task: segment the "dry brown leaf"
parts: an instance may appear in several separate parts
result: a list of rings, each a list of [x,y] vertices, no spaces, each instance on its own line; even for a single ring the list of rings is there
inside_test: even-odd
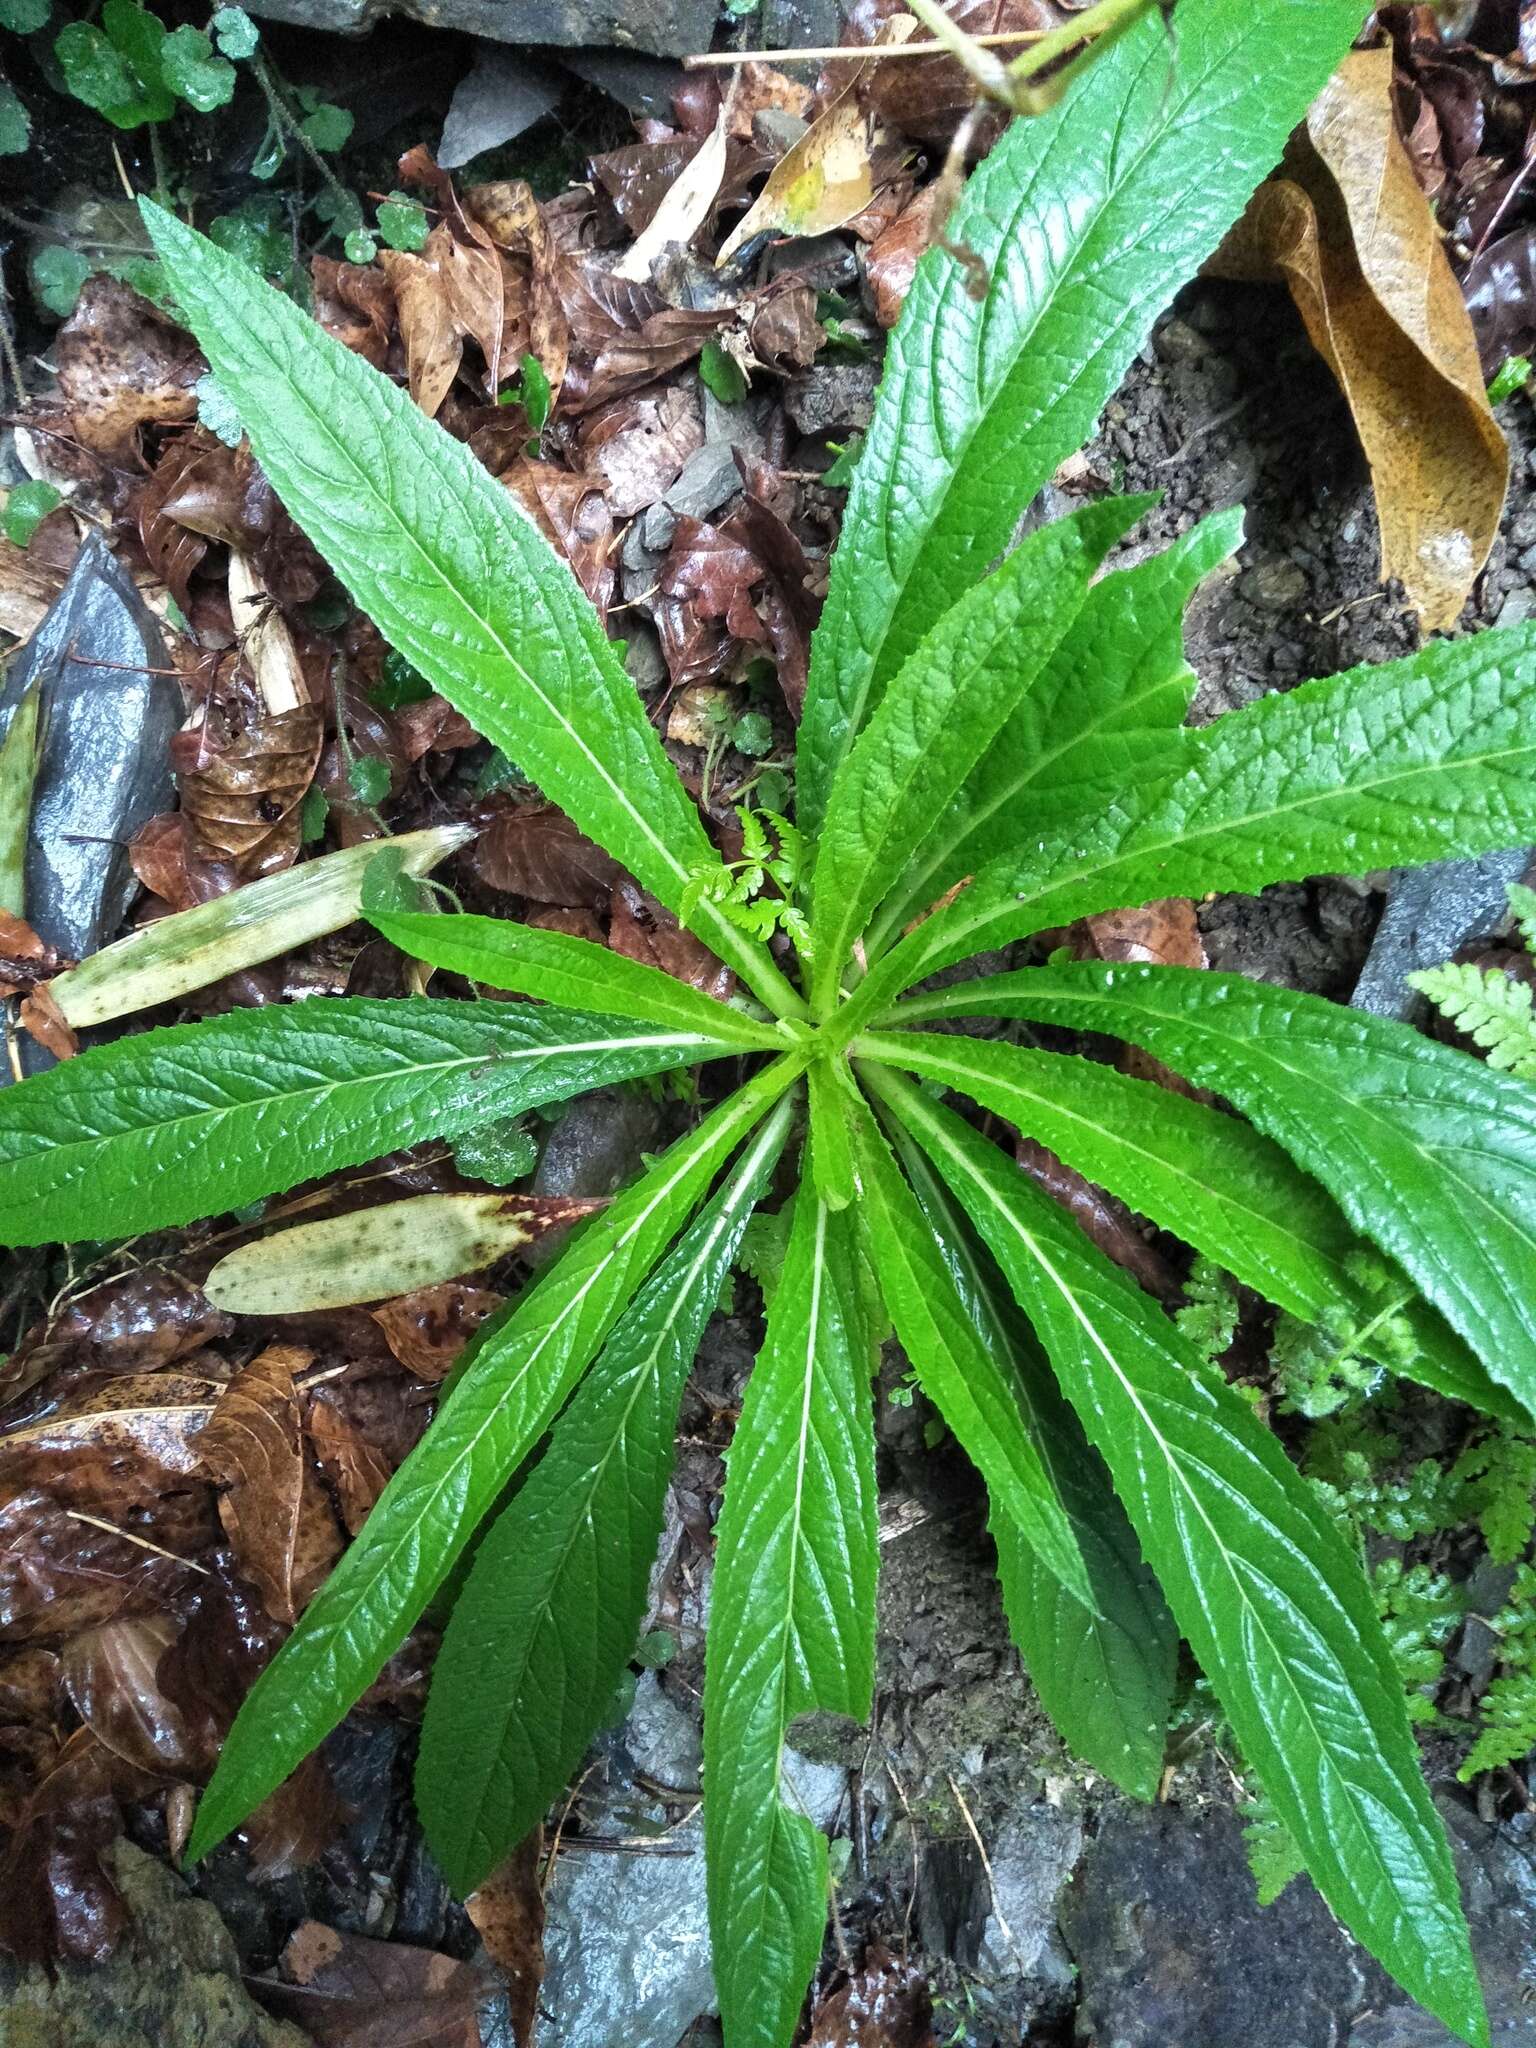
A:
[[[374,1321],[379,1325],[395,1358],[419,1377],[436,1383],[445,1377],[480,1324],[502,1306],[504,1298],[497,1291],[451,1282],[416,1290],[386,1302],[370,1312]]]
[[[292,1625],[342,1549],[339,1529],[307,1450],[294,1376],[312,1362],[312,1353],[281,1344],[268,1346],[229,1383],[198,1444],[207,1470],[227,1488],[219,1502],[220,1516],[243,1570],[260,1591],[269,1614]]]
[[[483,1986],[469,1965],[424,1949],[341,1933],[312,1920],[297,1927],[279,1958],[279,1979],[261,1979],[255,1986],[266,2005],[306,2029],[320,2048],[480,2048],[481,2035],[476,2014]]]
[[[349,1535],[357,1535],[391,1476],[391,1468],[381,1451],[367,1441],[339,1408],[328,1400],[313,1399],[308,1410],[308,1433],[316,1456],[335,1493],[342,1521]]]
[[[179,1634],[179,1626],[166,1615],[117,1620],[76,1634],[65,1643],[61,1658],[63,1684],[81,1721],[91,1728],[105,1749],[150,1776],[188,1777],[200,1774],[200,1749],[179,1707],[162,1689],[158,1675],[160,1660]]]
[[[628,880],[614,899],[608,939],[611,950],[656,968],[720,1000],[727,1001],[735,989],[734,974],[691,933],[682,928],[672,911]]]
[[[194,386],[207,368],[192,338],[126,285],[100,273],[88,279],[75,308],[60,329],[52,351],[56,375],[76,436],[87,447],[110,458],[132,461],[137,455],[141,428],[193,420],[198,412]]]
[[[543,1828],[536,1828],[465,1902],[465,1910],[507,1984],[513,2037],[518,2048],[531,2048],[545,1968],[543,1947],[544,1901],[539,1882],[539,1867],[543,1846]]]
[[[1157,964],[1204,970],[1208,964],[1194,905],[1189,898],[1159,899],[1137,907],[1098,913],[1083,921],[1084,944],[1076,949],[1080,957],[1125,964]]]
[[[600,616],[605,617],[615,592],[617,571],[613,512],[597,479],[572,474],[554,464],[523,458],[500,478],[571,567]]]
[[[412,398],[423,412],[434,418],[456,377],[462,357],[462,335],[453,317],[442,267],[443,241],[430,238],[420,254],[383,249],[378,255],[395,295],[406,356],[408,384]]]
[[[719,269],[751,238],[767,230],[796,238],[832,231],[862,213],[900,162],[900,149],[886,143],[860,100],[859,85],[870,59],[859,63],[838,95],[771,171],[761,193],[723,244],[715,263]],[[905,42],[918,25],[911,15],[900,15],[883,24],[877,41],[887,44]]]
[[[932,222],[940,188],[936,184],[925,187],[871,245],[867,260],[867,274],[876,317],[883,329],[895,326],[914,278],[917,262],[932,240]]]
[[[1369,463],[1382,537],[1382,574],[1399,578],[1426,631],[1453,628],[1497,533],[1508,481],[1508,452],[1487,400],[1473,329],[1431,211],[1393,121],[1393,52],[1383,48],[1349,55],[1310,111],[1306,142],[1297,142],[1286,162],[1289,175],[1260,187],[1217,262],[1222,274],[1252,276],[1278,270],[1291,290],[1311,337],[1343,388]]]
[[[324,739],[324,719],[318,706],[306,704],[260,717],[220,751],[207,750],[179,776],[183,813],[187,822],[189,856],[202,863],[232,862],[236,881],[251,880],[292,864],[300,844],[302,801],[316,775]]]
[[[1014,1148],[1019,1167],[1076,1222],[1095,1245],[1157,1299],[1171,1304],[1181,1297],[1181,1282],[1169,1264],[1143,1234],[1128,1206],[1099,1188],[1036,1140],[1019,1137]]]
[[[548,805],[526,804],[496,807],[467,857],[477,878],[491,888],[560,907],[595,906],[605,903],[623,873],[616,862],[573,824],[563,813]]]
[[[916,1962],[895,1957],[877,1941],[868,1950],[860,1968],[815,2004],[806,2048],[936,2048],[932,2024],[932,2003],[926,1975]]]

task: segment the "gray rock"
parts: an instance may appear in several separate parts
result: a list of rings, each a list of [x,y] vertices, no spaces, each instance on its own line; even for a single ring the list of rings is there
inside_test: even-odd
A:
[[[793,1748],[786,1746],[783,1755],[782,1773],[788,1805],[802,1813],[824,1832],[832,1829],[842,1813],[847,1791],[848,1772],[838,1765],[810,1760]]]
[[[761,44],[767,62],[772,62],[773,51],[800,47],[820,47],[841,42],[842,20],[837,0],[762,0],[761,20],[762,28]]]
[[[628,623],[624,663],[628,675],[642,694],[647,694],[661,687],[668,679],[667,667],[658,638],[654,631],[642,621],[631,619]]]
[[[184,714],[180,687],[170,675],[149,673],[170,667],[157,623],[99,534],[90,535],[61,593],[10,670],[0,702],[2,728],[34,678],[41,678],[46,729],[35,793],[26,874],[26,916],[47,943],[77,958],[95,950],[116,932],[138,887],[128,862],[125,843],[147,819],[169,806],[175,792],[167,747]]]
[[[567,46],[615,46],[663,55],[680,55],[709,48],[716,15],[716,0],[602,0],[595,8],[579,0],[253,0],[250,11],[261,16],[337,33],[359,33],[389,14],[398,14],[433,27],[460,30],[495,41],[519,44]]]
[[[1440,862],[1399,873],[1393,880],[1387,904],[1352,999],[1353,1006],[1376,1015],[1409,1020],[1424,1001],[1406,982],[1408,973],[1441,964],[1469,939],[1490,934],[1507,918],[1506,884],[1520,879],[1533,857],[1529,849],[1491,853],[1474,860]]]
[[[1080,1971],[1079,2039],[1115,2048],[1336,2048],[1352,2015],[1387,1982],[1349,1941],[1308,1884],[1295,1882],[1272,1907],[1259,1908],[1235,1813],[1221,1808],[1195,1814],[1162,1807],[1111,1812],[1089,1848],[1063,1903],[1062,1929]]]
[[[811,238],[783,240],[770,244],[763,265],[765,279],[788,272],[819,291],[840,292],[856,289],[858,282],[858,259],[843,234],[828,234]]]
[[[645,509],[639,522],[642,544],[649,553],[663,553],[669,548],[676,531],[678,516],[663,500]]]
[[[686,516],[704,521],[743,487],[732,447],[728,442],[707,442],[687,459],[678,477],[666,493],[661,503],[677,517]],[[654,541],[648,529],[644,539],[648,547],[665,546],[665,541]]]
[[[1245,572],[1240,580],[1240,592],[1251,604],[1265,609],[1282,610],[1298,603],[1307,595],[1308,581],[1305,571],[1295,562],[1283,559],[1259,564]]]
[[[560,97],[562,83],[559,73],[527,55],[496,44],[480,43],[470,70],[458,83],[449,107],[436,157],[443,169],[454,169],[518,136],[551,111]]]
[[[1020,1977],[1065,1992],[1072,1982],[1071,1964],[1057,1930],[1058,1904],[1084,1849],[1084,1839],[1080,1817],[1042,1805],[1010,1825],[988,1846],[991,1875],[989,1906],[974,1964],[977,1974],[995,1986]]]
[[[10,669],[0,700],[0,732],[35,677],[40,679],[45,730],[34,798],[25,873],[25,918],[49,946],[76,960],[94,952],[115,935],[138,888],[127,857],[127,843],[144,822],[170,805],[175,789],[167,748],[183,716],[182,691],[166,670],[169,664],[156,621],[99,534],[91,534],[58,598]],[[23,1046],[23,1064],[33,1072],[53,1062],[30,1040]]]
[[[617,50],[590,49],[562,52],[561,61],[565,68],[627,109],[632,115],[674,122],[673,98],[687,76],[679,65],[660,58]]]
[[[112,1872],[130,1915],[130,1929],[111,1959],[98,1966],[59,1964],[52,1973],[35,1966],[22,1970],[0,1953],[0,2039],[7,2048],[204,2048],[310,2048],[309,2038],[296,2027],[266,2015],[243,1988],[235,1945],[212,1905],[194,1898],[168,1866],[121,1839],[107,1853]]]
[[[817,364],[787,381],[784,392],[785,408],[798,431],[807,435],[842,434],[869,426],[879,372],[873,363],[856,362],[845,364]]]
[[[545,1940],[546,1974],[541,2002],[549,2018],[546,2039],[562,2048],[637,2048],[637,2044],[673,2044],[715,2001],[709,1946],[701,1821],[696,1817],[646,1854],[566,1848],[558,1857],[548,1895]]]
[[[660,1126],[658,1105],[636,1091],[604,1089],[575,1099],[546,1136],[531,1190],[539,1195],[610,1196],[640,1168],[641,1154],[655,1143]]]
[[[753,138],[765,152],[778,156],[786,154],[808,131],[809,124],[804,118],[785,109],[765,108],[753,116]]]

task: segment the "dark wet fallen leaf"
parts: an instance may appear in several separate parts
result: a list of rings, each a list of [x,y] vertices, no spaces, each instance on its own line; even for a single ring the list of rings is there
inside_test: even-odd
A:
[[[48,946],[26,921],[0,909],[0,994],[28,993],[70,963],[52,947]]]
[[[648,226],[662,202],[704,145],[704,134],[678,134],[663,140],[634,142],[590,158],[587,171],[600,190],[606,194],[619,220],[632,236],[638,238]]]
[[[413,763],[430,753],[454,751],[477,745],[479,737],[467,720],[443,698],[435,695],[398,708],[391,716],[405,762]]]
[[[544,1902],[538,1876],[543,1847],[543,1830],[537,1828],[467,1900],[464,1908],[508,1986],[512,2035],[517,2048],[532,2048],[545,1967],[543,1947]]]
[[[911,285],[917,262],[932,239],[932,223],[938,188],[930,185],[918,193],[871,245],[867,260],[867,275],[878,323],[887,330],[895,325]]]
[[[811,287],[789,276],[754,299],[745,310],[747,339],[753,356],[765,366],[784,373],[806,368],[814,361],[826,337],[817,315],[818,293]]]
[[[1496,537],[1508,479],[1508,451],[1491,411],[1472,329],[1435,220],[1394,126],[1391,50],[1357,51],[1347,58],[1309,112],[1306,134],[1286,159],[1289,175],[1261,186],[1218,261],[1225,274],[1257,276],[1271,265],[1288,283],[1314,344],[1329,362],[1347,398],[1370,466],[1382,540],[1382,575],[1399,577],[1426,630],[1452,628]]]
[[[179,1625],[164,1615],[118,1620],[74,1634],[65,1642],[61,1657],[63,1683],[75,1711],[105,1749],[145,1775],[187,1778],[200,1774],[200,1749],[178,1705],[163,1691],[158,1675],[161,1658],[180,1633]]]
[[[197,1286],[163,1267],[146,1265],[78,1295],[56,1318],[46,1336],[49,1369],[66,1366],[119,1372],[149,1373],[225,1337],[234,1327],[232,1319],[216,1309]]]
[[[227,1489],[218,1500],[220,1517],[243,1572],[254,1581],[272,1618],[292,1625],[342,1549],[340,1531],[308,1452],[294,1376],[312,1362],[312,1353],[276,1343],[268,1347],[230,1381],[198,1444],[206,1469]]]
[[[552,464],[523,458],[499,478],[569,563],[600,615],[605,616],[614,596],[617,577],[613,512],[597,480],[573,474]]]
[[[681,927],[673,913],[627,879],[613,901],[608,938],[609,947],[624,956],[655,967],[719,999],[726,1000],[734,990],[734,975],[692,934]]]
[[[251,1855],[251,1877],[259,1882],[282,1879],[317,1862],[343,1831],[345,1814],[321,1752],[310,1754],[287,1780],[252,1813],[240,1831]]]
[[[495,1291],[455,1282],[419,1289],[386,1302],[371,1311],[396,1359],[419,1378],[438,1383],[451,1370],[462,1350],[482,1322],[502,1306],[504,1297]]]
[[[210,539],[249,552],[262,551],[287,524],[270,487],[245,445],[232,450],[200,427],[171,441],[162,453],[152,476],[134,490],[128,504],[147,557],[186,611],[191,602],[188,581],[205,556]]]
[[[0,1859],[0,1944],[22,1963],[48,1963],[60,1958],[80,1962],[102,1962],[108,1957],[127,1924],[126,1908],[101,1859],[122,1826],[116,1793],[126,1773],[105,1751],[89,1727],[76,1729],[16,1815]]]
[[[377,265],[356,265],[317,255],[311,262],[315,315],[325,330],[381,370],[389,359],[395,324],[395,303],[387,276]]]
[[[320,2048],[482,2048],[477,2013],[482,1984],[469,1965],[424,1949],[346,1934],[308,1920],[295,1929],[279,1959],[279,1977],[253,1980],[250,1987],[268,2008],[300,2025]]]
[[[925,1973],[915,1962],[898,1959],[877,1942],[871,1945],[860,1968],[815,2005],[805,2048],[936,2048],[932,2025],[932,2004]]]
[[[525,804],[497,806],[466,857],[477,878],[489,887],[535,901],[567,907],[604,905],[623,873],[616,862],[551,805]]]
[[[1527,353],[1536,342],[1536,227],[1525,226],[1499,238],[1474,257],[1463,280],[1467,306],[1477,340],[1483,372],[1490,380],[1509,355]]]
[[[196,1578],[195,1564],[218,1531],[208,1487],[175,1480],[153,1461],[138,1461],[122,1452],[66,1443],[58,1450],[19,1461],[14,1454],[0,1456],[0,1641],[21,1642],[60,1636],[129,1615],[160,1611]]]
[[[716,678],[728,668],[735,652],[734,641],[765,646],[769,637],[751,596],[764,577],[764,566],[750,546],[724,529],[687,517],[680,519],[658,577],[655,621],[673,687],[679,690]]]
[[[75,435],[87,448],[118,461],[135,462],[142,428],[188,422],[197,416],[195,386],[207,368],[192,338],[126,285],[100,273],[88,279],[76,307],[60,329],[52,350],[56,377]]]
[[[325,726],[319,707],[307,704],[258,718],[228,744],[214,751],[194,733],[181,736],[196,764],[184,767],[179,777],[189,857],[205,864],[229,862],[236,882],[252,880],[293,864],[301,839],[300,807],[319,766]]]
[[[657,379],[694,358],[729,316],[723,311],[698,311],[668,305],[651,284],[619,278],[591,257],[560,252],[553,276],[570,329],[571,357],[559,404],[560,413],[586,413]]]
[[[1018,1139],[1014,1151],[1020,1167],[1077,1222],[1094,1244],[1156,1298],[1170,1304],[1180,1299],[1181,1284],[1171,1266],[1144,1237],[1127,1205],[1095,1186],[1034,1139]]]
[[[130,842],[128,851],[134,874],[150,893],[159,897],[172,910],[188,909],[198,900],[188,877],[185,818],[180,811],[160,814],[146,822]]]
[[[201,1776],[211,1772],[225,1735],[254,1680],[276,1650],[283,1632],[265,1611],[254,1589],[236,1574],[230,1552],[210,1548],[203,1561],[207,1569],[193,1581],[190,1596],[178,1603],[187,1618],[179,1635],[162,1654],[157,1670],[157,1683],[183,1720]]]
[[[381,1452],[368,1442],[340,1409],[326,1399],[311,1398],[306,1421],[310,1443],[335,1496],[344,1528],[350,1536],[358,1533],[391,1476],[391,1468]]]
[[[689,456],[703,445],[702,417],[697,399],[681,385],[670,385],[657,392],[641,392],[614,400],[592,412],[582,420],[578,446],[583,468],[601,482],[610,510],[616,519],[628,519],[658,500],[675,482]]]
[[[770,472],[748,464],[744,494],[722,529],[728,536],[742,540],[755,555],[765,575],[754,600],[775,659],[778,683],[793,716],[798,719],[805,695],[810,655],[810,640],[819,608],[811,587],[812,570],[800,541],[769,501]]]
[[[159,1466],[161,1473],[193,1478],[202,1475],[201,1433],[226,1389],[221,1382],[185,1369],[197,1361],[195,1353],[178,1372],[124,1373],[72,1390],[55,1411],[0,1436],[0,1474],[7,1474],[44,1456],[72,1456],[93,1451]]]

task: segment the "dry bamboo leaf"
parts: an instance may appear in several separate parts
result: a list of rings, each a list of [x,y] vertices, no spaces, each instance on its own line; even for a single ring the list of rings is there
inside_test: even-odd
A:
[[[1426,631],[1453,628],[1496,535],[1508,481],[1508,449],[1489,407],[1472,328],[1431,211],[1393,124],[1391,49],[1349,55],[1318,99],[1287,165],[1290,175],[1261,187],[1217,262],[1226,275],[1280,274],[1290,288],[1314,344],[1329,363],[1349,403],[1370,466],[1382,538],[1382,575],[1399,577]]]
[[[884,147],[857,90],[870,60],[866,59],[853,70],[844,88],[772,170],[759,196],[722,246],[715,267],[722,267],[751,238],[767,230],[798,238],[829,232],[865,212],[898,156]],[[903,14],[884,23],[878,40],[881,45],[906,41],[918,26],[914,17]]]
[[[219,1503],[221,1518],[243,1573],[252,1581],[273,1618],[292,1625],[342,1549],[340,1531],[308,1454],[294,1376],[312,1362],[313,1353],[292,1346],[270,1345],[229,1383],[198,1444],[206,1467],[227,1489]]]
[[[554,1229],[567,1226],[600,1205],[574,1198],[500,1194],[418,1196],[295,1226],[241,1247],[217,1263],[203,1285],[210,1300],[236,1314],[282,1314],[378,1301],[486,1268],[507,1253]]]

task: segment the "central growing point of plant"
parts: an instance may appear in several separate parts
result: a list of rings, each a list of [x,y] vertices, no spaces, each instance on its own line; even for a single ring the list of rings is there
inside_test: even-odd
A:
[[[1191,731],[1180,614],[1197,581],[1238,544],[1239,516],[1221,514],[1131,569],[1100,569],[1147,501],[1094,503],[1008,547],[1022,506],[1087,434],[1159,308],[1209,253],[1360,26],[1360,0],[1182,0],[1175,50],[1155,18],[1126,34],[1048,115],[1016,124],[974,178],[951,232],[991,273],[984,302],[945,252],[921,262],[856,469],[798,738],[798,844],[780,840],[790,952],[768,949],[586,600],[503,488],[387,381],[182,224],[147,210],[179,303],[282,499],[393,645],[734,970],[744,994],[728,1005],[576,938],[424,907],[384,854],[363,903],[377,929],[412,957],[535,1001],[325,1000],[125,1038],[0,1097],[0,1234],[17,1243],[135,1233],[230,1209],[304,1179],[620,1079],[717,1060],[735,1084],[484,1331],[431,1427],[246,1703],[196,1820],[194,1858],[239,1824],[359,1698],[467,1552],[423,1728],[417,1795],[433,1849],[460,1892],[478,1886],[566,1783],[633,1650],[659,1525],[682,1383],[755,1206],[774,1188],[787,1202],[786,1247],[729,1459],[710,1612],[705,1707],[705,1823],[716,1976],[729,2048],[786,2048],[823,1940],[828,1851],[780,1781],[784,1731],[811,1709],[864,1718],[872,1700],[876,1555],[871,1371],[888,1328],[986,1485],[1009,1619],[1041,1698],[1079,1755],[1135,1796],[1154,1794],[1180,1636],[1218,1692],[1247,1762],[1332,1909],[1412,1994],[1473,2043],[1488,2039],[1446,1841],[1419,1770],[1402,1691],[1358,1562],[1251,1406],[946,1096],[993,1111],[1297,1319],[1377,1330],[1382,1363],[1500,1418],[1536,1413],[1536,1093],[1525,1083],[1396,1025],[1241,978],[1152,967],[1059,964],[933,986],[938,971],[1101,909],[1520,844],[1536,836],[1536,627],[1482,635],[1306,686]],[[1125,1038],[1232,1105],[1239,1117],[1080,1057],[931,1028],[978,1015]]]

